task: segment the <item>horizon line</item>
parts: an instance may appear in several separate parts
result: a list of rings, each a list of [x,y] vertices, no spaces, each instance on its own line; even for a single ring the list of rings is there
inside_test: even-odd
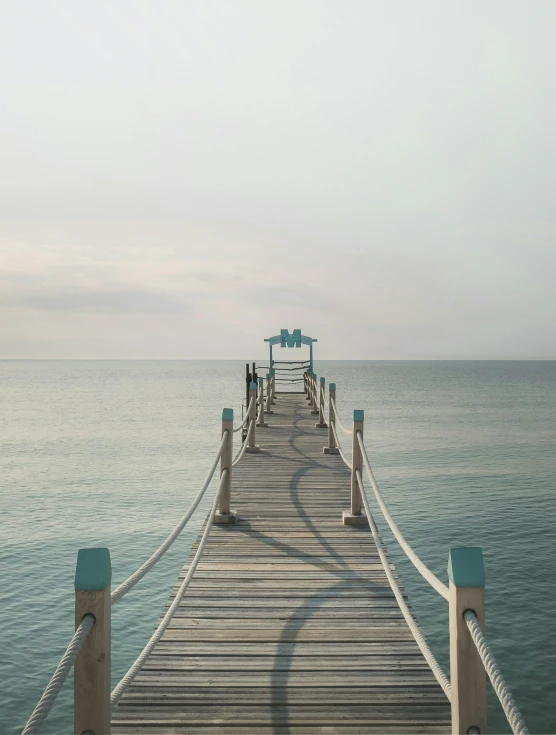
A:
[[[103,361],[122,362],[209,362],[222,362],[226,361],[251,363],[254,359],[221,357],[4,357],[0,357],[0,362],[43,362],[47,361],[66,362],[99,362]],[[556,357],[410,357],[405,358],[314,358],[314,362],[552,362],[556,361]],[[256,361],[264,358],[255,358]]]

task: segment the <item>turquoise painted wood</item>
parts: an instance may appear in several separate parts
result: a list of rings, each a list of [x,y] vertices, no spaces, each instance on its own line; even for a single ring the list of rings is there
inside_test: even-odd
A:
[[[354,412],[353,421],[356,422],[363,422],[364,420],[364,410],[359,409],[355,409]]]
[[[299,347],[303,345],[309,346],[310,354],[309,361],[311,374],[313,370],[313,343],[319,340],[302,334],[300,329],[294,329],[291,334],[288,329],[282,329],[280,334],[263,340],[269,343],[270,362],[268,363],[272,369],[274,364],[273,355],[273,346],[277,344],[283,347]]]
[[[75,578],[75,591],[102,591],[110,586],[112,574],[110,555],[108,548],[87,548],[78,550]]]
[[[287,329],[281,329],[281,347],[293,347],[300,348],[302,343],[301,340],[301,329],[294,329],[291,335]]]
[[[448,563],[448,575],[450,580],[456,587],[481,588],[485,588],[485,571],[482,550],[480,547],[457,547],[450,549]]]
[[[224,408],[222,412],[222,420],[225,421],[233,421],[234,417],[234,413],[233,408]]]

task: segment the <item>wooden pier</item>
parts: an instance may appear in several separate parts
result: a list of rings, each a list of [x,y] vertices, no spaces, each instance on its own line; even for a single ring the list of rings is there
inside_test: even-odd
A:
[[[113,590],[110,551],[106,548],[79,549],[75,578],[75,633],[21,735],[38,735],[73,665],[74,669],[74,735],[311,735],[365,735],[369,733],[443,733],[481,735],[487,733],[487,675],[514,735],[528,735],[527,727],[485,637],[485,574],[482,551],[477,547],[453,547],[448,552],[447,585],[419,558],[397,525],[378,486],[364,439],[364,409],[354,409],[352,425],[344,425],[336,406],[336,383],[327,384],[313,372],[313,345],[317,340],[295,330],[270,337],[266,380],[246,365],[245,418],[235,427],[233,409],[222,409],[221,443],[204,482],[181,519],[156,550]],[[215,477],[219,465],[219,481],[208,515],[151,637],[119,682],[111,689],[111,625],[112,608],[148,574],[183,531]],[[419,574],[449,609],[450,677],[443,671],[414,615],[374,519],[378,507],[397,542]],[[310,347],[307,361],[275,361],[272,350],[276,347]],[[285,383],[293,387],[303,383],[303,392],[275,391]]]
[[[350,472],[338,454],[323,454],[327,432],[317,427],[304,393],[278,395],[268,427],[258,431],[261,453],[246,454],[233,473],[232,509],[238,513],[237,524],[213,526],[195,575],[169,626],[114,712],[111,727],[113,735],[169,733],[194,734],[346,733],[445,733],[451,730],[450,705],[420,651],[402,615],[381,564],[369,527],[342,525],[342,514],[350,505]]]

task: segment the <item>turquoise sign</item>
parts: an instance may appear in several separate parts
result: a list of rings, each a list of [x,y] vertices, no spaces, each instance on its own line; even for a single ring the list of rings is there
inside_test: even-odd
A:
[[[294,347],[300,348],[302,343],[302,339],[301,330],[297,329],[293,330],[291,336],[288,329],[281,329],[281,347]]]

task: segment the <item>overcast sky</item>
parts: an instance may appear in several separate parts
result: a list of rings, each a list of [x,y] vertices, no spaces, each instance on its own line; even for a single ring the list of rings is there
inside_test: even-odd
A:
[[[254,357],[265,354],[262,339],[289,327],[319,338],[317,358],[556,358],[556,57],[554,0],[279,0],[101,1],[0,0],[0,357]]]

